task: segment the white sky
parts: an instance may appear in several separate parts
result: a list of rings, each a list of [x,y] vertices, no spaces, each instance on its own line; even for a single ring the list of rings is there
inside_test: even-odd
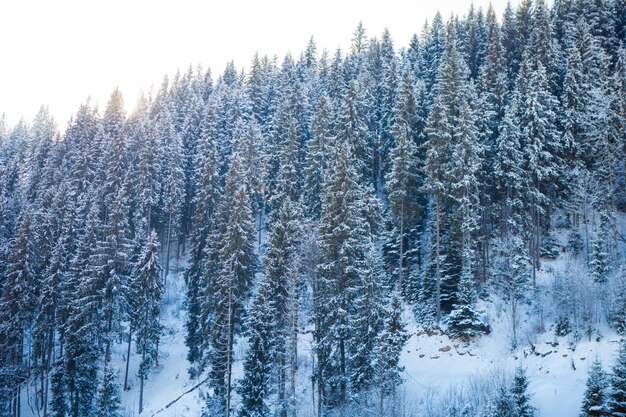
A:
[[[280,61],[288,50],[297,56],[305,47],[310,37],[314,36],[319,50],[349,47],[354,27],[362,20],[369,36],[379,36],[386,26],[390,31],[396,48],[407,45],[413,33],[419,33],[426,18],[430,21],[438,9],[446,19],[452,13],[464,15],[472,0],[376,0],[316,0],[304,3],[296,0],[172,0],[0,0],[0,114],[5,112],[11,125],[23,117],[29,122],[42,105],[47,105],[62,129],[70,117],[89,96],[103,109],[112,90],[118,85],[124,94],[127,108],[132,109],[140,90],[146,91],[159,84],[165,74],[173,75],[179,67],[183,72],[191,64],[202,64],[205,69],[211,67],[214,79],[225,69],[226,62],[232,59],[238,68],[247,68],[254,53],[277,55]],[[500,17],[507,0],[490,0]],[[474,5],[487,8],[489,0],[473,0]]]

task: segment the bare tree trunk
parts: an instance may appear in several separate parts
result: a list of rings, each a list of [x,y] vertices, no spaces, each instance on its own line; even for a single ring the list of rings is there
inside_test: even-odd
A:
[[[517,346],[517,310],[516,289],[516,285],[513,281],[511,292],[511,297],[512,319],[512,331],[513,335],[512,336],[513,339],[512,342],[514,350]]]
[[[169,214],[168,225],[168,230],[166,240],[167,243],[166,258],[164,273],[164,287],[167,291],[167,276],[169,273],[170,248],[171,231],[172,213]]]
[[[131,350],[132,334],[132,330],[129,330],[128,344],[127,349],[127,354],[125,370],[124,387],[124,391],[126,391],[129,389],[128,384],[129,365]]]
[[[143,410],[143,406],[144,384],[144,377],[143,372],[140,372],[140,386],[139,407],[139,413],[140,415]],[[145,336],[144,339],[142,351],[142,364],[143,364],[145,360],[146,350],[146,345]]]
[[[290,371],[291,405],[291,413],[292,417],[296,417],[296,381],[297,359],[297,333],[298,309],[296,273],[292,273],[291,286],[291,333]]]
[[[261,251],[262,234],[263,216],[263,205],[262,203],[260,209],[259,207],[258,222],[258,252],[260,255]]]
[[[46,368],[45,372],[46,372],[44,392],[43,397],[43,416],[47,417],[47,409],[49,389],[49,377],[51,368],[52,354],[53,354],[54,336],[55,331],[53,327],[50,331],[48,335],[48,348],[46,362]]]
[[[231,358],[232,354],[232,334],[233,308],[232,304],[233,300],[233,292],[232,288],[229,289],[228,312],[228,320],[227,327],[228,325],[227,346],[227,370],[226,397],[226,417],[230,417],[231,384],[232,374],[231,376],[232,368],[232,362]]]

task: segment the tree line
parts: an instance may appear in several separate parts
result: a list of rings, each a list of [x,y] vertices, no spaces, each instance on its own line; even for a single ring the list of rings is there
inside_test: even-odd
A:
[[[312,338],[311,389],[316,415],[344,415],[374,408],[381,415],[395,415],[401,378],[400,354],[408,336],[402,310],[409,308],[424,333],[441,331],[466,342],[490,330],[477,306],[479,299],[504,299],[511,322],[511,347],[519,346],[519,311],[537,286],[543,260],[564,252],[584,265],[599,290],[616,281],[622,256],[617,215],[625,208],[626,94],[626,5],[620,0],[555,0],[550,8],[543,0],[524,0],[514,8],[510,3],[499,20],[494,11],[472,8],[462,17],[436,15],[405,48],[396,49],[389,31],[371,39],[359,24],[348,51],[318,52],[313,38],[297,59],[289,54],[282,59],[255,56],[247,71],[238,71],[232,61],[214,82],[210,71],[190,67],[139,100],[133,113],[126,114],[121,93],[116,89],[102,112],[87,101],[60,133],[46,107],[29,124],[23,121],[12,127],[0,121],[0,415],[19,417],[23,412],[26,386],[34,388],[34,407],[43,415],[82,417],[122,415],[111,350],[118,343],[127,347],[124,390],[128,383],[130,357],[141,357],[137,373],[141,386],[139,414],[143,406],[143,383],[158,362],[163,298],[173,258],[186,260],[186,341],[190,376],[208,378],[205,415],[294,416],[303,400],[298,392],[299,340],[307,333]],[[626,322],[626,296],[608,303],[610,322],[622,331]],[[234,345],[247,339],[243,375],[233,376]],[[559,321],[564,334],[574,331],[576,314],[564,308]],[[568,230],[567,245],[557,244],[557,228]]]

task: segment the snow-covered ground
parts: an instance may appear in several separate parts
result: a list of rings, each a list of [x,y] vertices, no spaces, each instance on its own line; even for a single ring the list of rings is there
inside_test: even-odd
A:
[[[514,351],[510,350],[509,323],[505,305],[485,304],[489,310],[491,332],[468,345],[441,335],[418,335],[412,312],[406,310],[405,317],[411,336],[402,354],[401,363],[405,368],[403,385],[399,391],[404,405],[405,415],[423,415],[429,404],[437,404],[454,393],[504,374],[511,374],[518,365],[525,367],[530,381],[529,389],[538,417],[571,417],[579,413],[589,366],[597,356],[608,371],[614,360],[619,346],[620,337],[608,327],[601,328],[602,337],[598,340],[585,337],[575,343],[570,337],[555,337],[549,326],[543,334],[528,330],[536,327],[529,312],[522,313],[519,347]],[[204,387],[185,393],[198,384],[199,380],[190,380],[187,371],[189,365],[186,358],[184,297],[185,289],[182,273],[185,264],[173,262],[164,303],[162,323],[164,327],[158,367],[153,370],[145,384],[143,416],[176,417],[199,417],[204,404]],[[311,338],[309,332],[299,337],[299,403],[303,405],[299,412],[300,417],[314,417],[310,374],[311,364]],[[130,389],[122,394],[124,413],[127,417],[138,416],[139,382],[136,376],[139,359],[132,345],[129,380]],[[114,352],[114,364],[119,371],[119,385],[123,386],[127,344],[123,343],[116,346]],[[239,340],[235,349],[234,380],[242,377],[242,360],[245,349],[245,341]],[[546,270],[553,270],[562,266],[561,261],[546,264]],[[544,280],[551,280],[551,274],[544,273],[539,277]],[[37,416],[26,406],[26,417]],[[235,395],[234,403],[239,402]]]
[[[406,311],[405,316],[412,334],[403,352],[402,363],[405,367],[404,382],[402,389],[408,415],[418,409],[423,409],[429,401],[436,402],[454,388],[466,386],[481,377],[500,372],[511,373],[520,364],[526,368],[530,381],[529,389],[538,417],[570,417],[578,414],[584,390],[589,365],[598,356],[607,370],[615,357],[621,338],[608,328],[602,330],[603,336],[599,341],[583,338],[574,345],[568,337],[555,337],[551,330],[534,336],[535,352],[531,350],[529,340],[521,341],[518,349],[511,352],[506,312],[490,313],[492,333],[468,345],[450,339],[444,335],[429,336],[416,334],[411,312]],[[189,379],[187,372],[186,348],[184,342],[184,283],[181,274],[175,271],[169,275],[163,322],[165,331],[160,348],[160,365],[150,376],[145,386],[145,401],[142,416],[156,415],[166,417],[199,416],[203,405],[202,388],[185,395],[167,409],[157,412],[195,385],[198,381]],[[307,333],[300,338],[300,382],[297,392],[304,405],[300,416],[312,416],[310,371],[311,351],[311,339]],[[130,390],[123,394],[123,403],[128,417],[138,415],[138,382],[135,376],[139,357],[133,353],[130,366]],[[120,345],[116,351],[117,363],[120,370],[119,379],[123,384],[125,345]],[[242,375],[241,364],[244,348],[240,340],[236,353],[235,380]]]

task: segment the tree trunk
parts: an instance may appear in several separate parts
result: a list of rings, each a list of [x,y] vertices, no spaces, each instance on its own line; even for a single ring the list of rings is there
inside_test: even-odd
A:
[[[169,272],[170,249],[171,230],[172,214],[172,213],[169,214],[168,225],[168,230],[166,240],[167,244],[166,255],[166,259],[164,273],[164,287],[167,292],[167,276]]]
[[[400,222],[400,233],[399,240],[400,238],[399,247],[399,261],[398,282],[398,290],[401,295],[403,292],[403,271],[404,249],[404,202],[403,200],[401,205]]]
[[[132,334],[132,330],[129,330],[128,344],[127,349],[127,356],[125,370],[124,387],[124,391],[126,391],[129,389],[128,384],[129,365],[131,350]]]
[[[291,318],[291,346],[290,365],[291,411],[292,417],[296,417],[296,381],[297,359],[297,325],[298,313],[297,292],[295,279],[295,274],[291,274],[294,275],[292,279],[292,295]]]
[[[54,328],[50,330],[48,337],[48,349],[46,361],[46,371],[45,369],[46,374],[44,391],[43,400],[43,416],[47,417],[47,410],[49,387],[49,377],[51,368],[52,354],[53,354],[54,336],[55,331]]]
[[[230,417],[231,383],[231,379],[232,363],[231,358],[232,354],[233,320],[233,308],[232,304],[233,300],[233,292],[232,287],[229,289],[228,310],[228,320],[227,327],[228,325],[227,346],[227,367],[226,396],[226,417]]]
[[[441,315],[441,277],[440,254],[440,224],[441,220],[440,218],[439,197],[437,197],[435,210],[436,214],[436,321],[438,325],[440,323]]]
[[[144,384],[144,375],[142,371],[140,374],[140,386],[139,407],[139,414],[141,414],[143,407]],[[145,360],[146,351],[146,347],[145,334],[144,335],[144,339],[142,351],[142,367]]]

